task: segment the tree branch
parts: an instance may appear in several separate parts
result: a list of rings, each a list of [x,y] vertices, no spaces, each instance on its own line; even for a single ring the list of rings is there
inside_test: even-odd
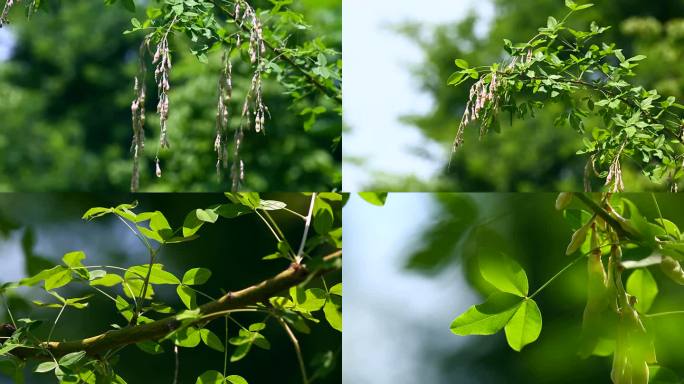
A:
[[[581,193],[577,193],[574,195],[591,210],[609,224],[616,232],[620,237],[637,241],[641,240],[637,238],[632,234],[626,231],[620,222],[610,215],[610,213],[603,208],[597,203],[585,194]]]
[[[106,332],[95,336],[79,340],[59,342],[50,342],[42,343],[41,348],[18,348],[12,351],[13,355],[26,359],[47,357],[46,351],[56,357],[74,352],[83,351],[92,356],[98,356],[109,350],[148,340],[159,340],[180,326],[182,324],[174,315],[166,318],[149,323]],[[241,309],[265,301],[281,292],[286,290],[303,282],[313,274],[323,273],[326,271],[308,271],[304,265],[292,264],[288,269],[271,278],[237,292],[230,292],[215,301],[207,303],[199,307],[201,316],[195,323],[207,322],[225,315],[226,311]]]

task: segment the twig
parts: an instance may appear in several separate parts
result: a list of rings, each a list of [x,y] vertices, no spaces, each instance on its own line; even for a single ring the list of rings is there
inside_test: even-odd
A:
[[[312,218],[313,210],[315,202],[316,193],[312,193],[310,205],[306,220],[305,226],[302,238],[298,252],[295,260],[297,263],[301,263],[302,257],[308,234]]]
[[[299,365],[300,371],[301,371],[303,384],[309,384],[309,382],[301,350],[298,340],[290,328],[282,319],[277,317],[277,319],[280,324],[285,330],[290,338],[295,350],[297,357]]]

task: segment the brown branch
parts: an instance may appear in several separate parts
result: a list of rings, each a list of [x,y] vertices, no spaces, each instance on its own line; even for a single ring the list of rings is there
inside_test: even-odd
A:
[[[575,196],[595,214],[600,217],[610,225],[620,237],[637,241],[642,240],[633,234],[627,231],[619,221],[612,216],[611,216],[609,212],[585,194],[581,193],[576,193]]]
[[[149,323],[106,332],[95,336],[79,340],[59,342],[51,342],[43,343],[40,348],[17,348],[11,352],[16,356],[22,358],[45,358],[47,352],[57,357],[73,352],[83,351],[92,356],[99,356],[106,351],[148,340],[159,340],[180,326],[182,324],[174,315],[166,318]],[[241,309],[265,301],[281,292],[286,290],[303,282],[313,274],[324,273],[321,271],[309,272],[304,265],[292,264],[288,269],[271,278],[237,292],[230,292],[217,300],[203,305],[199,307],[201,318],[194,321],[204,323],[220,317],[225,316],[226,311]]]

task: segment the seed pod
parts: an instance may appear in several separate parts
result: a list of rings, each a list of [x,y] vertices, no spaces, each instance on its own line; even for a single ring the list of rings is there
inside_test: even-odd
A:
[[[566,250],[566,255],[570,255],[577,251],[585,241],[588,231],[594,220],[594,217],[592,219],[576,231],[572,236],[571,241],[568,246]]]
[[[684,285],[684,271],[680,263],[676,260],[668,256],[664,256],[661,261],[660,266],[663,272],[672,280],[678,284]]]
[[[585,358],[593,354],[600,340],[605,338],[612,333],[615,328],[616,320],[614,316],[614,312],[611,307],[611,297],[614,302],[614,291],[610,289],[606,272],[601,257],[601,253],[598,242],[598,233],[595,225],[592,225],[592,241],[591,243],[592,251],[587,260],[588,285],[587,288],[587,301],[583,315],[582,331],[579,354]]]
[[[561,192],[557,197],[555,204],[556,211],[557,210],[561,211],[568,207],[570,203],[571,203],[573,198],[573,194],[569,192]]]

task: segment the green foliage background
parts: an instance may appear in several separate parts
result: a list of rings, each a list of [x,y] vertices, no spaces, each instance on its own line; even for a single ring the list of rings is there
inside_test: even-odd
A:
[[[65,2],[49,2],[47,12],[41,10],[26,21],[23,6],[13,7],[9,29],[17,41],[10,59],[0,64],[0,191],[128,191],[132,166],[129,150],[132,136],[130,109],[141,33],[122,35],[123,31],[131,28],[130,20],[134,15],[143,20],[144,7],[139,5],[135,15],[118,6],[105,6],[102,1]],[[247,132],[241,153],[245,164],[244,190],[329,190],[341,184],[341,148],[338,141],[341,131],[341,119],[336,102],[320,96],[308,96],[295,104],[273,77],[264,83],[264,98],[272,117],[266,121],[267,136]],[[213,151],[218,76],[220,71],[220,51],[209,55],[209,64],[202,64],[188,51],[186,37],[178,36],[171,43],[174,65],[171,74],[169,133],[172,150],[162,152],[160,157],[164,173],[160,180],[154,176],[154,156],[160,123],[155,113],[156,94],[152,72],[148,72],[147,146],[141,168],[141,189],[151,191],[223,191],[229,189],[229,180],[218,181],[215,169],[216,155]],[[311,29],[292,32],[291,45],[319,38],[329,47],[341,51],[341,2],[337,0],[303,0],[290,5],[294,10],[303,14]],[[243,58],[234,62],[234,114],[239,113],[244,93],[251,79],[251,73]],[[310,115],[299,115],[305,107],[326,107],[311,127],[307,126]],[[255,7],[271,8],[272,4],[266,1],[254,1]]]
[[[564,256],[573,231],[560,213],[554,209],[555,194],[486,194],[435,194],[436,214],[432,224],[424,229],[411,250],[406,252],[406,272],[435,276],[455,264],[462,266],[465,281],[482,296],[483,300],[467,304],[479,304],[495,289],[481,277],[477,259],[478,255],[504,253],[519,262],[526,272],[530,282],[530,291],[534,291],[577,256]],[[451,355],[429,356],[424,364],[432,364],[440,368],[444,382],[493,383],[580,383],[610,383],[611,358],[593,357],[584,360],[578,356],[583,311],[585,306],[587,281],[586,262],[580,261],[551,284],[535,298],[541,310],[543,326],[540,338],[520,352],[515,352],[508,346],[503,332],[490,336],[468,336],[465,346]],[[655,335],[655,343],[659,364],[675,371],[680,377],[684,376],[684,353],[681,348],[684,342],[684,337],[681,333],[682,315],[650,319],[646,325]],[[684,290],[666,277],[657,267],[650,268],[658,284],[659,292],[650,313],[683,309]],[[681,227],[684,223],[684,213],[681,209],[682,198],[674,194],[655,194],[664,217]],[[624,195],[637,204],[644,217],[651,219],[659,216],[649,193]],[[444,337],[461,338],[448,331],[449,324],[444,324]],[[454,307],[454,318],[461,314]],[[580,208],[581,204],[575,202],[573,207]]]
[[[411,190],[516,191],[583,190],[582,179],[586,159],[574,153],[582,147],[581,136],[568,126],[558,129],[553,126],[553,121],[564,108],[559,104],[550,104],[533,119],[513,122],[512,126],[504,119],[501,134],[488,135],[482,142],[478,141],[477,127],[470,127],[466,132],[465,143],[453,158],[450,171],[446,170],[448,158],[444,158],[444,170],[438,178],[424,182],[412,177],[400,179],[383,176],[371,186],[379,190]],[[470,82],[456,88],[445,85],[449,75],[455,71],[454,58],[463,58],[473,65],[488,65],[501,59],[503,54],[503,39],[507,38],[514,42],[524,42],[536,33],[537,28],[545,25],[547,16],[563,16],[566,10],[563,1],[547,0],[514,1],[493,0],[495,16],[486,36],[477,36],[475,32],[476,16],[471,14],[460,23],[430,27],[414,23],[401,26],[398,30],[419,45],[427,59],[412,69],[419,87],[435,99],[432,109],[424,115],[403,117],[405,121],[417,127],[427,137],[450,147],[467,101]],[[595,6],[578,14],[572,24],[585,29],[593,19],[600,25],[612,25],[605,38],[623,48],[626,56],[633,56],[637,53],[648,56],[639,69],[635,81],[648,89],[656,88],[666,96],[676,96],[680,101],[684,93],[684,72],[680,64],[684,53],[684,3],[678,0],[667,0],[648,2],[628,0],[617,2],[596,2]],[[640,175],[633,164],[623,164],[627,191],[664,190],[668,187],[653,185]]]
[[[113,206],[138,199],[140,209],[162,211],[173,227],[182,224],[186,214],[192,210],[229,201],[221,194],[6,194],[0,200],[0,241],[7,241],[6,235],[21,239],[24,245],[25,271],[27,276],[47,267],[47,263],[58,263],[65,252],[82,249],[86,252],[89,262],[124,267],[148,262],[147,251],[114,216],[89,222],[80,219],[84,212],[92,206]],[[204,226],[195,241],[164,247],[159,262],[179,277],[189,268],[202,267],[212,270],[212,277],[201,289],[217,297],[225,290],[238,290],[259,282],[286,269],[290,262],[283,260],[261,261],[262,257],[274,252],[277,245],[272,235],[255,214],[235,219],[220,219],[214,224]],[[254,349],[242,360],[228,365],[228,372],[241,375],[250,383],[302,383],[292,342],[275,322],[269,321],[263,335],[271,341],[271,350]],[[76,339],[101,333],[113,323],[121,324],[123,320],[106,297],[92,297],[90,306],[82,311],[66,310],[55,331],[54,339]],[[174,358],[172,348],[165,342],[165,354],[150,356],[132,345],[124,349],[114,370],[130,383],[172,382],[174,373]],[[317,354],[330,351],[335,355],[335,365],[329,374],[317,383],[337,383],[341,374],[341,334],[324,322],[311,324],[311,335],[297,333],[307,366]],[[180,383],[194,383],[198,375],[207,370],[223,370],[223,354],[202,345],[193,349],[180,348]],[[9,303],[16,318],[28,317],[52,320],[57,315],[54,309],[37,310],[29,301],[51,296],[25,290],[22,296],[12,295]],[[303,223],[298,217],[274,211],[273,217],[281,226],[287,238],[297,243],[301,237]],[[286,194],[263,194],[262,198],[285,201],[296,212],[307,212],[311,198],[302,195]],[[55,383],[54,374],[36,374],[31,372],[36,363],[29,363],[26,371],[27,383]],[[156,287],[157,293],[175,308],[184,308],[173,288]],[[210,323],[209,328],[223,340],[224,326],[222,319]],[[263,315],[246,314],[235,318],[246,324],[263,320]],[[67,289],[70,297],[91,293],[88,287]],[[342,281],[340,272],[325,277],[329,281]],[[9,322],[5,310],[0,310],[0,323]],[[237,335],[237,326],[231,322],[229,329],[231,337]],[[0,383],[10,383],[9,379],[0,374]],[[7,255],[0,254],[0,263],[7,263]],[[229,354],[235,348],[229,344]],[[335,204],[335,212],[342,208]],[[315,371],[309,366],[310,375]],[[6,282],[0,275],[0,283]]]

